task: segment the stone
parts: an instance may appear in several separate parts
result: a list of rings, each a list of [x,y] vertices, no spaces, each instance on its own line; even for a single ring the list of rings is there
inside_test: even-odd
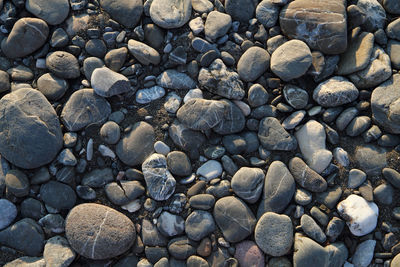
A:
[[[99,95],[103,97],[110,97],[116,95],[122,94],[128,92],[132,90],[130,84],[129,80],[123,75],[113,71],[106,67],[101,67],[103,68],[98,68],[94,70],[91,76],[91,85],[95,92]]]
[[[261,201],[258,208],[257,217],[259,217],[266,212],[272,212],[279,213],[283,211],[290,202],[294,194],[295,190],[295,182],[293,177],[284,163],[280,161],[275,161],[270,164],[266,175],[264,183],[264,187]]]
[[[382,169],[386,167],[387,163],[386,156],[386,149],[372,145],[365,145],[356,147],[355,154],[355,160],[359,167],[368,175],[378,175],[381,173]]]
[[[267,103],[269,98],[269,95],[267,91],[262,85],[258,84],[254,84],[249,88],[248,93],[248,102],[251,107],[257,107],[263,105]]]
[[[293,227],[291,219],[286,215],[281,215],[276,213],[270,212],[265,212],[258,221],[255,230],[255,240],[257,244],[263,252],[274,257],[282,256],[288,253],[293,243]]]
[[[187,23],[190,18],[192,7],[191,0],[170,0],[166,1],[162,0],[153,0],[150,7],[150,16],[153,22],[159,26],[163,28],[168,29],[178,28],[182,26]]]
[[[46,58],[46,67],[53,73],[57,76],[61,78],[70,79],[74,79],[79,77],[80,75],[79,63],[76,57],[70,53],[63,51],[57,51],[48,54]]]
[[[373,90],[371,97],[371,101],[372,117],[375,122],[384,129],[389,132],[396,134],[400,133],[400,90],[398,89],[400,84],[400,74],[395,74],[388,80]]]
[[[307,91],[294,85],[288,84],[284,86],[283,90],[283,94],[285,98],[289,105],[296,109],[303,109],[307,106],[309,97]]]
[[[352,234],[356,236],[363,236],[371,232],[376,228],[378,215],[379,211],[377,205],[373,202],[368,202],[363,198],[359,196],[355,195],[351,195],[337,205],[337,209],[342,218],[346,220],[346,224],[347,224]]]
[[[54,109],[43,95],[39,91],[30,89],[20,89],[4,96],[0,101],[1,112],[0,113],[0,142],[0,153],[10,162],[21,168],[30,169],[36,168],[46,164],[53,160],[62,146],[62,134],[57,115]]]
[[[177,115],[178,120],[186,126],[191,129],[204,131],[212,128],[218,125],[222,120],[225,112],[226,106],[223,102],[215,100],[195,99],[190,99],[178,110]]]
[[[92,203],[85,203],[77,206],[72,209],[67,216],[65,230],[67,239],[72,248],[79,254],[87,258],[97,260],[106,259],[118,256],[128,250],[133,244],[136,238],[136,233],[135,228],[131,220],[121,213],[109,207]]]
[[[382,173],[385,179],[392,185],[398,189],[400,188],[400,173],[395,170],[391,168],[383,168]]]
[[[377,0],[360,0],[357,2],[357,6],[366,14],[368,14],[365,21],[362,26],[368,31],[373,32],[384,27],[386,20],[386,13],[384,9],[381,5]]]
[[[101,7],[111,16],[111,18],[122,24],[124,26],[128,28],[134,28],[140,20],[143,10],[143,4],[142,0],[136,0],[132,1],[120,0],[116,1],[110,0],[101,0],[100,3]]]
[[[214,218],[225,239],[229,242],[238,242],[243,240],[249,236],[253,232],[256,222],[256,220],[252,212],[246,204],[241,200],[237,198],[232,196],[220,198],[215,204],[213,212]]]
[[[370,117],[366,116],[357,116],[350,122],[346,129],[346,134],[349,136],[353,136],[351,137],[357,136],[361,134],[366,131],[370,127],[371,123],[371,121]]]
[[[160,214],[160,215],[158,219],[157,226],[157,227],[162,234],[168,237],[179,235],[183,233],[185,229],[185,223],[184,219],[180,216],[165,211]]]
[[[152,154],[154,148],[155,136],[154,130],[152,126],[146,122],[138,122],[133,125],[131,130],[119,141],[116,147],[116,153],[119,159],[127,165],[134,166],[142,164],[146,158]]]
[[[189,202],[190,206],[194,208],[195,209],[207,210],[212,208],[214,206],[215,202],[215,198],[213,195],[207,194],[199,194],[191,197],[190,196]]]
[[[205,267],[209,266],[207,261],[204,259],[198,256],[192,255],[187,259],[186,264],[187,267]]]
[[[51,73],[46,73],[38,78],[37,83],[38,90],[49,100],[51,101],[58,100],[64,95],[69,87],[67,81],[58,77]]]
[[[25,3],[25,7],[27,11],[28,11],[37,17],[44,20],[51,25],[57,25],[62,23],[67,17],[69,13],[69,2],[66,0],[53,0],[49,1],[43,0],[27,0]]]
[[[57,267],[66,267],[70,265],[74,260],[76,255],[69,245],[68,241],[64,238],[60,236],[55,236],[48,239],[44,248],[43,257],[45,260],[47,265]]]
[[[118,72],[123,66],[127,57],[128,51],[127,47],[123,47],[114,49],[108,51],[104,58],[105,65],[112,70]]]
[[[196,36],[204,30],[204,23],[201,17],[196,17],[189,22],[189,26],[192,31]],[[212,3],[207,0],[204,0],[210,3]],[[195,9],[194,6],[193,8]],[[193,0],[192,2],[194,2]]]
[[[227,135],[236,133],[240,132],[244,129],[245,125],[245,115],[240,107],[237,103],[237,101],[232,102],[226,99],[224,99],[219,101],[225,105],[225,111],[223,115],[223,117],[220,123],[219,123],[214,127],[213,128],[214,132],[215,132],[221,135]]]
[[[214,7],[212,3],[208,0],[192,0],[191,3],[192,3],[192,7],[196,12],[201,13],[207,13],[213,10]]]
[[[282,126],[287,130],[291,130],[295,128],[304,118],[306,114],[306,111],[302,110],[298,110],[300,111],[296,111],[291,114],[282,122]]]
[[[305,74],[312,63],[312,55],[310,50],[308,46],[303,41],[297,40],[293,40],[286,42],[280,46],[272,53],[271,58],[271,71],[280,78],[285,81],[288,81],[293,79],[298,78]]]
[[[149,194],[154,200],[161,201],[167,200],[173,194],[175,190],[176,180],[168,170],[167,167],[167,162],[165,156],[160,154],[152,154],[143,161],[142,165],[142,169],[145,181],[147,186],[147,190]]]
[[[42,228],[33,220],[29,218],[25,218],[17,222],[0,232],[0,244],[10,247],[22,252],[28,256],[38,256],[42,253],[43,249],[44,241],[44,234]]]
[[[11,89],[10,78],[8,73],[4,71],[0,70],[0,92],[5,92]]]
[[[231,186],[236,195],[237,195],[244,200],[253,205],[259,198],[262,192],[264,180],[265,176],[263,172],[260,168],[255,168],[241,167],[235,174],[232,178],[231,182]]]
[[[350,82],[345,78],[341,76],[335,76],[319,84],[314,90],[313,95],[313,99],[319,104],[324,107],[334,107],[350,103],[358,98],[359,93],[358,89],[354,85],[354,84]]]
[[[220,37],[224,36],[228,31],[231,28],[232,20],[230,15],[216,11],[212,11],[207,15],[207,19],[204,27],[206,39],[207,39],[213,42],[215,41]]]
[[[202,144],[207,140],[203,133],[189,129],[177,120],[174,120],[170,127],[169,126],[168,132],[175,145],[190,153],[190,155],[198,155],[199,151],[198,150]]]
[[[136,102],[140,104],[147,104],[160,98],[164,96],[165,94],[165,89],[159,86],[154,86],[152,87],[144,89],[141,89],[136,92]]]
[[[176,90],[191,89],[196,87],[196,82],[185,73],[179,72],[177,70],[173,69],[168,69],[161,73],[157,78],[157,84],[162,87]]]
[[[165,110],[169,113],[174,114],[176,113],[180,106],[182,101],[182,99],[179,95],[174,92],[169,92],[166,98],[164,105]]]
[[[49,181],[48,183],[44,184],[40,187],[40,196],[42,200],[46,205],[50,206],[59,210],[66,209],[70,209],[74,207],[76,200],[76,195],[73,189],[69,186],[65,184],[59,182],[53,181]]]
[[[366,32],[362,32],[350,42],[349,46],[345,53],[342,54],[340,60],[338,64],[338,68],[337,75],[347,75],[364,69],[367,67],[370,60],[374,45],[374,34]]]
[[[6,175],[5,178],[5,184],[8,192],[17,197],[24,197],[28,195],[29,193],[29,181],[27,176],[22,172],[17,169],[15,170],[9,170]]]
[[[104,58],[104,55],[105,57],[107,51],[107,47],[104,41],[100,39],[91,39],[86,42],[85,47],[84,47],[87,54],[98,58]]]
[[[147,246],[153,246],[151,247],[158,246],[166,246],[168,242],[166,238],[160,233],[156,226],[152,224],[149,220],[145,219],[143,219],[142,226],[142,240],[144,245]]]
[[[270,63],[270,57],[269,53],[265,50],[259,47],[254,46],[246,50],[240,58],[237,65],[238,74],[243,81],[250,82],[254,81],[260,77],[269,67]]]
[[[376,240],[366,240],[358,245],[352,258],[352,262],[354,266],[365,267],[369,266],[374,256],[374,252],[376,244]]]
[[[4,267],[46,267],[46,262],[44,258],[42,257],[31,257],[25,256],[16,259],[4,265]]]
[[[353,73],[349,76],[350,79],[358,89],[372,88],[382,83],[391,77],[392,73],[391,64],[390,59],[383,49],[378,46],[375,46],[372,51],[367,67],[357,72]]]
[[[167,159],[168,169],[170,170],[172,174],[180,176],[187,176],[191,174],[192,172],[192,168],[191,163],[188,157],[184,152],[178,151],[173,151],[167,154]]]
[[[325,234],[319,226],[310,215],[304,214],[301,218],[300,222],[302,231],[308,236],[319,243],[324,243],[326,240],[326,236]]]
[[[14,220],[17,216],[17,209],[15,205],[13,203],[6,199],[0,199],[0,210],[2,211],[0,215],[0,230],[2,230],[10,225]]]
[[[214,60],[208,68],[201,68],[198,77],[198,81],[201,87],[203,87],[212,93],[231,99],[239,100],[243,98],[245,94],[243,82],[239,79],[239,74],[233,71],[228,69],[221,59],[217,58],[219,59]]]
[[[226,0],[225,3],[225,11],[231,16],[233,20],[236,20],[243,23],[248,23],[249,20],[254,17],[254,13],[257,5],[257,1],[253,0],[249,1],[245,0]]]
[[[205,178],[207,182],[208,181],[209,181],[220,176],[221,175],[223,170],[222,167],[221,163],[215,160],[209,160],[203,164],[197,169],[196,174],[201,176]]]
[[[393,187],[389,184],[383,183],[375,188],[373,192],[374,192],[374,197],[377,201],[379,203],[383,205],[390,205],[392,204],[394,191]]]
[[[108,144],[115,144],[119,141],[120,137],[120,130],[119,126],[116,122],[112,121],[108,121],[100,128],[100,132],[99,133],[102,139]]]
[[[245,266],[264,267],[265,265],[264,255],[263,253],[254,241],[245,240],[235,245],[235,253],[234,257],[237,259],[240,266]]]
[[[179,260],[184,260],[196,253],[196,246],[197,244],[193,241],[189,239],[185,236],[181,237],[178,237],[171,240],[168,244],[168,251],[171,256]],[[171,261],[171,266],[176,266],[178,265],[174,265]]]
[[[82,179],[81,184],[85,186],[89,186],[95,188],[100,188],[114,180],[114,177],[111,168],[105,168],[101,169],[94,169],[89,172],[85,173],[85,174]]]
[[[327,186],[325,179],[316,172],[306,165],[306,163],[301,159],[297,157],[293,157],[289,162],[289,167],[290,171],[297,183],[306,189],[312,192],[322,192],[326,190]]]
[[[298,0],[290,3],[283,8],[280,13],[280,26],[283,33],[291,39],[298,39],[307,43],[311,49],[320,51],[325,54],[340,54],[346,51],[347,45],[347,33],[346,6],[344,1],[337,1],[333,2],[328,0],[318,1]],[[318,13],[314,11],[318,9]]]
[[[106,121],[111,112],[111,106],[104,98],[99,96],[95,93],[93,89],[80,89],[72,94],[64,106],[61,115],[61,119],[69,131],[78,131],[89,125],[89,124],[96,123],[100,124]],[[78,114],[75,112],[79,110]],[[89,109],[86,107],[90,107]]]
[[[88,79],[90,82],[93,71],[98,68],[102,68],[104,66],[104,62],[100,59],[96,57],[88,57],[84,59],[83,64],[83,72],[87,80]]]
[[[328,251],[324,249],[321,245],[309,238],[304,236],[300,233],[296,233],[294,237],[294,245],[293,262],[293,266],[301,267],[312,266],[329,266],[329,255]],[[336,265],[339,266],[341,265]]]
[[[137,181],[127,181],[121,180],[118,185],[115,181],[110,183],[105,186],[105,192],[108,198],[112,203],[116,205],[123,206],[128,204],[139,197],[145,192],[145,188]]]
[[[362,184],[365,180],[367,176],[366,175],[363,171],[356,169],[351,169],[349,173],[348,182],[348,188],[356,188]]]
[[[128,49],[131,54],[141,63],[145,65],[153,64],[154,65],[158,65],[160,61],[160,56],[158,52],[153,48],[144,43],[131,39],[128,42]],[[153,3],[154,4],[155,0]]]
[[[277,119],[273,117],[266,117],[260,121],[258,135],[259,140],[263,147],[269,150],[274,150],[289,151],[297,149],[297,142],[296,138],[288,133],[283,127]]]
[[[49,34],[49,30],[48,26],[45,21],[37,18],[20,18],[14,25],[10,33],[7,38],[3,39],[1,43],[1,49],[4,54],[9,58],[17,58],[24,57],[32,53],[40,48],[46,41]]]
[[[186,233],[189,238],[195,241],[199,241],[201,240],[215,231],[215,222],[213,217],[212,214],[206,211],[200,210],[195,210],[186,218],[185,225],[185,231]]]
[[[256,12],[256,17],[259,22],[267,29],[271,28],[276,25],[279,15],[279,5],[270,0],[263,0],[257,5]]]

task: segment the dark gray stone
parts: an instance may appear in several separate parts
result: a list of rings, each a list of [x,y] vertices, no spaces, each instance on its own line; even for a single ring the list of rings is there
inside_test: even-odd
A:
[[[95,188],[99,188],[113,181],[114,180],[114,176],[111,168],[104,168],[102,169],[93,169],[92,171],[85,173],[85,174],[82,179],[81,184],[85,186],[89,186]]]
[[[325,179],[316,172],[307,166],[307,164],[301,159],[297,157],[293,157],[289,162],[289,167],[290,171],[297,183],[306,189],[312,192],[322,192],[326,190],[327,186]]]
[[[215,223],[212,214],[206,211],[200,210],[195,210],[186,218],[185,225],[185,231],[188,237],[193,240],[198,241],[202,240],[205,237],[209,235],[215,231]]]
[[[250,82],[254,81],[260,77],[269,67],[270,63],[270,57],[269,53],[265,50],[259,47],[254,46],[246,50],[240,58],[237,65],[237,70],[240,77],[243,81]]]
[[[249,20],[254,17],[254,13],[257,5],[257,1],[255,0],[248,1],[246,0],[226,0],[225,3],[225,7],[226,13],[227,13],[234,19],[232,20],[237,20],[243,23],[248,23]]]
[[[53,73],[57,76],[61,78],[70,79],[78,78],[80,75],[80,69],[78,61],[76,57],[70,53],[63,51],[57,51],[51,53],[47,55],[46,60],[46,67]]]
[[[169,128],[169,134],[175,145],[190,153],[190,156],[197,158],[199,154],[198,150],[206,140],[206,137],[201,132],[192,130],[188,128],[181,123],[176,119]]]
[[[69,87],[69,86],[66,80],[59,78],[53,74],[51,73],[47,73],[41,76],[40,76],[38,80],[37,81],[37,85],[38,89],[47,99],[52,100],[59,100],[66,92]]]
[[[145,192],[145,188],[137,181],[120,181],[120,185],[115,182],[110,183],[105,186],[105,192],[107,196],[113,204],[122,206],[127,204],[132,201],[136,199],[140,196]]]
[[[256,203],[262,193],[262,189],[264,184],[264,180],[265,176],[261,168],[254,168],[242,167],[236,172],[231,181],[231,186],[236,195],[237,195],[244,200],[251,204]]]
[[[2,212],[0,215],[0,230],[2,230],[7,227],[13,222],[16,217],[18,212],[16,207],[13,203],[6,199],[0,199],[0,209]]]
[[[276,150],[289,151],[297,149],[297,140],[291,135],[287,132],[276,118],[272,117],[267,117],[260,121],[258,136],[263,147],[269,150]]]
[[[25,3],[25,7],[27,11],[28,11],[37,17],[45,20],[48,24],[53,25],[61,24],[67,17],[69,13],[69,0],[53,0],[49,1],[45,0],[27,0]]]
[[[378,175],[381,173],[382,169],[386,167],[387,163],[386,158],[386,149],[372,145],[363,145],[365,146],[360,146],[356,148],[355,155],[355,160],[358,165],[360,169],[367,173],[367,175]]]
[[[191,174],[192,172],[192,168],[191,163],[188,157],[184,152],[178,151],[173,151],[169,153],[168,152],[167,159],[168,169],[170,170],[172,174],[180,176],[186,176]]]
[[[185,236],[181,237],[178,237],[171,240],[168,244],[168,251],[172,257],[173,257],[179,260],[184,260],[193,255],[196,253],[196,248],[197,244],[196,243]],[[175,265],[170,265],[173,266]]]
[[[46,205],[50,206],[59,210],[66,209],[70,209],[75,206],[76,199],[76,195],[73,189],[69,186],[65,184],[58,182],[53,181],[49,181],[48,183],[42,185],[40,189],[40,196],[43,201]]]
[[[314,220],[313,218],[306,214],[304,214],[301,218],[301,228],[304,232],[305,234],[319,243],[324,243],[326,240],[326,235]]]
[[[215,132],[221,135],[226,135],[230,134],[237,133],[243,130],[245,126],[245,117],[241,109],[234,103],[228,100],[224,99],[219,101],[225,105],[225,110],[222,119],[213,129]]]
[[[111,18],[122,24],[124,26],[128,28],[132,28],[136,26],[140,19],[143,11],[143,4],[142,0],[133,0],[135,1],[127,0],[120,0],[116,1],[112,0],[101,0],[100,3],[101,7],[111,16]]]

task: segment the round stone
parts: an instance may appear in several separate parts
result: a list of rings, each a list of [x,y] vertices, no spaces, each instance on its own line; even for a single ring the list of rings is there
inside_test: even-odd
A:
[[[199,241],[210,234],[215,231],[215,223],[213,217],[209,212],[201,210],[195,210],[188,216],[185,222],[185,231],[188,237],[193,240],[198,241]]]
[[[242,167],[236,172],[231,181],[231,186],[236,195],[237,195],[241,198],[249,203],[255,203],[259,198],[263,189],[264,181],[265,176],[261,168],[254,168]]]
[[[104,141],[108,144],[115,144],[119,141],[120,137],[120,129],[118,124],[112,121],[107,121],[100,129],[100,135]]]
[[[315,89],[313,93],[313,99],[319,104],[324,107],[334,107],[350,103],[358,97],[359,93],[358,89],[354,85],[354,84],[350,82],[345,78],[341,76],[335,76],[319,84]]]
[[[39,91],[30,89],[20,89],[4,96],[0,101],[0,153],[9,161],[19,167],[29,169],[36,168],[46,164],[53,160],[62,146],[63,142],[63,137],[57,115],[54,109],[45,97]]]
[[[0,230],[2,230],[10,225],[16,217],[17,215],[17,209],[15,205],[13,203],[6,199],[0,199],[0,210],[2,211],[0,214]]]
[[[58,77],[51,73],[47,73],[41,76],[40,76],[38,80],[37,81],[37,86],[39,91],[48,99],[52,101],[60,99],[65,93],[69,87],[67,81]]]
[[[241,266],[265,267],[265,257],[263,253],[257,245],[252,241],[247,241],[247,240],[237,244],[235,248],[235,254],[234,256],[238,261],[240,265]]]
[[[50,71],[56,75],[61,78],[70,79],[78,78],[80,75],[80,69],[79,64],[77,58],[73,55],[67,52],[63,51],[57,51],[49,54],[46,58],[46,66]]]
[[[282,215],[271,212],[267,212],[259,219],[255,228],[255,240],[258,246],[267,254],[275,257],[284,255],[289,252],[293,242],[293,227],[291,219],[286,215]]]
[[[8,192],[12,194],[17,197],[23,197],[28,195],[29,193],[29,181],[27,176],[22,172],[16,169],[17,170],[9,170],[6,175],[5,178],[5,182]]]
[[[191,0],[153,0],[150,7],[150,16],[153,22],[159,26],[163,28],[168,29],[178,28],[184,25],[190,18],[192,7]]]
[[[188,156],[183,152],[179,151],[174,151],[167,154],[167,162],[169,170],[175,175],[182,176],[186,176],[191,174],[192,172],[192,168],[191,163]]]
[[[70,209],[75,206],[76,199],[76,195],[73,189],[69,186],[65,184],[58,182],[54,181],[50,181],[47,183],[42,185],[40,189],[40,196],[44,203],[49,206],[60,210],[63,209]]]
[[[67,0],[27,0],[25,3],[25,7],[27,11],[40,18],[44,20],[51,25],[56,25],[62,23],[67,17],[69,13],[69,1]]]
[[[120,23],[124,26],[128,28],[134,28],[139,21],[143,11],[143,4],[142,0],[122,0],[117,1],[111,0],[101,0],[100,3],[102,7],[111,17],[113,19]]]
[[[97,260],[106,259],[118,256],[128,250],[134,243],[136,236],[135,228],[131,220],[121,213],[109,207],[92,203],[86,203],[74,207],[69,213],[66,219],[65,233],[69,243],[75,251],[84,257]]]
[[[131,91],[131,87],[128,78],[121,74],[113,71],[106,67],[101,67],[103,68],[98,68],[93,71],[91,77],[91,84],[96,93],[97,94],[104,97],[109,97],[125,93]]]
[[[250,81],[254,81],[258,78],[269,68],[270,62],[270,57],[269,53],[265,50],[259,47],[254,46],[248,49],[240,58],[238,62],[237,67],[238,73],[243,81],[249,82]]]

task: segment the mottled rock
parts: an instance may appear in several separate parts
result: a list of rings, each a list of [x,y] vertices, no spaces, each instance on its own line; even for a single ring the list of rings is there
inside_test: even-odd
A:
[[[132,28],[136,26],[140,19],[143,11],[143,0],[126,1],[128,0],[120,0],[116,1],[112,0],[101,0],[100,3],[101,7],[111,16],[111,18],[122,24],[124,26],[128,28]]]
[[[267,117],[262,120],[261,121],[259,126],[258,137],[263,147],[269,150],[276,150],[289,151],[297,149],[297,140],[291,135],[287,132],[276,118],[272,117]]]
[[[312,192],[322,192],[326,190],[327,186],[325,179],[316,172],[310,168],[306,164],[303,160],[297,157],[293,157],[289,162],[289,169],[298,184],[299,183],[302,187]]]
[[[186,74],[181,72],[179,72],[174,69],[168,69],[161,73],[157,78],[157,84],[161,86],[161,87],[168,88],[176,90],[187,89],[191,89],[196,87],[196,85],[195,81]]]
[[[341,76],[335,76],[319,84],[314,90],[313,95],[313,99],[319,104],[324,107],[334,107],[350,103],[358,97],[359,93],[358,89],[350,82],[345,78]]]
[[[153,22],[159,26],[163,28],[168,29],[178,28],[184,25],[190,18],[192,6],[191,4],[191,0],[170,0],[166,1],[162,0],[153,0],[150,7],[150,16]]]
[[[358,146],[355,151],[355,159],[360,169],[364,171],[368,175],[379,175],[382,169],[386,167],[387,163],[386,156],[386,149],[372,145],[365,145],[363,146]]]
[[[193,240],[198,241],[202,240],[205,237],[209,235],[215,231],[215,223],[212,214],[206,211],[199,210],[195,210],[186,218],[185,225],[185,231],[188,237]]]
[[[261,168],[255,168],[241,167],[235,174],[232,178],[231,182],[231,186],[236,195],[237,195],[241,198],[249,203],[255,203],[259,198],[261,194],[264,180],[265,176]]]

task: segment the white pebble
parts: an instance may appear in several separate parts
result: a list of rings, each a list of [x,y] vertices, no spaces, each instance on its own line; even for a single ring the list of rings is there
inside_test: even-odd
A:
[[[201,17],[195,17],[197,18],[193,19],[189,22],[189,26],[193,33],[196,35],[203,31],[204,29],[204,23]]]
[[[93,140],[94,139],[90,138],[87,144],[86,153],[86,159],[89,161],[91,161],[93,157]]]
[[[116,157],[115,153],[108,147],[104,145],[99,145],[98,150],[101,154],[101,155],[105,157],[109,157],[113,159],[117,158]]]
[[[157,153],[161,154],[166,156],[170,151],[170,150],[169,146],[165,144],[165,143],[161,141],[158,141],[154,143],[154,149],[156,152]]]

